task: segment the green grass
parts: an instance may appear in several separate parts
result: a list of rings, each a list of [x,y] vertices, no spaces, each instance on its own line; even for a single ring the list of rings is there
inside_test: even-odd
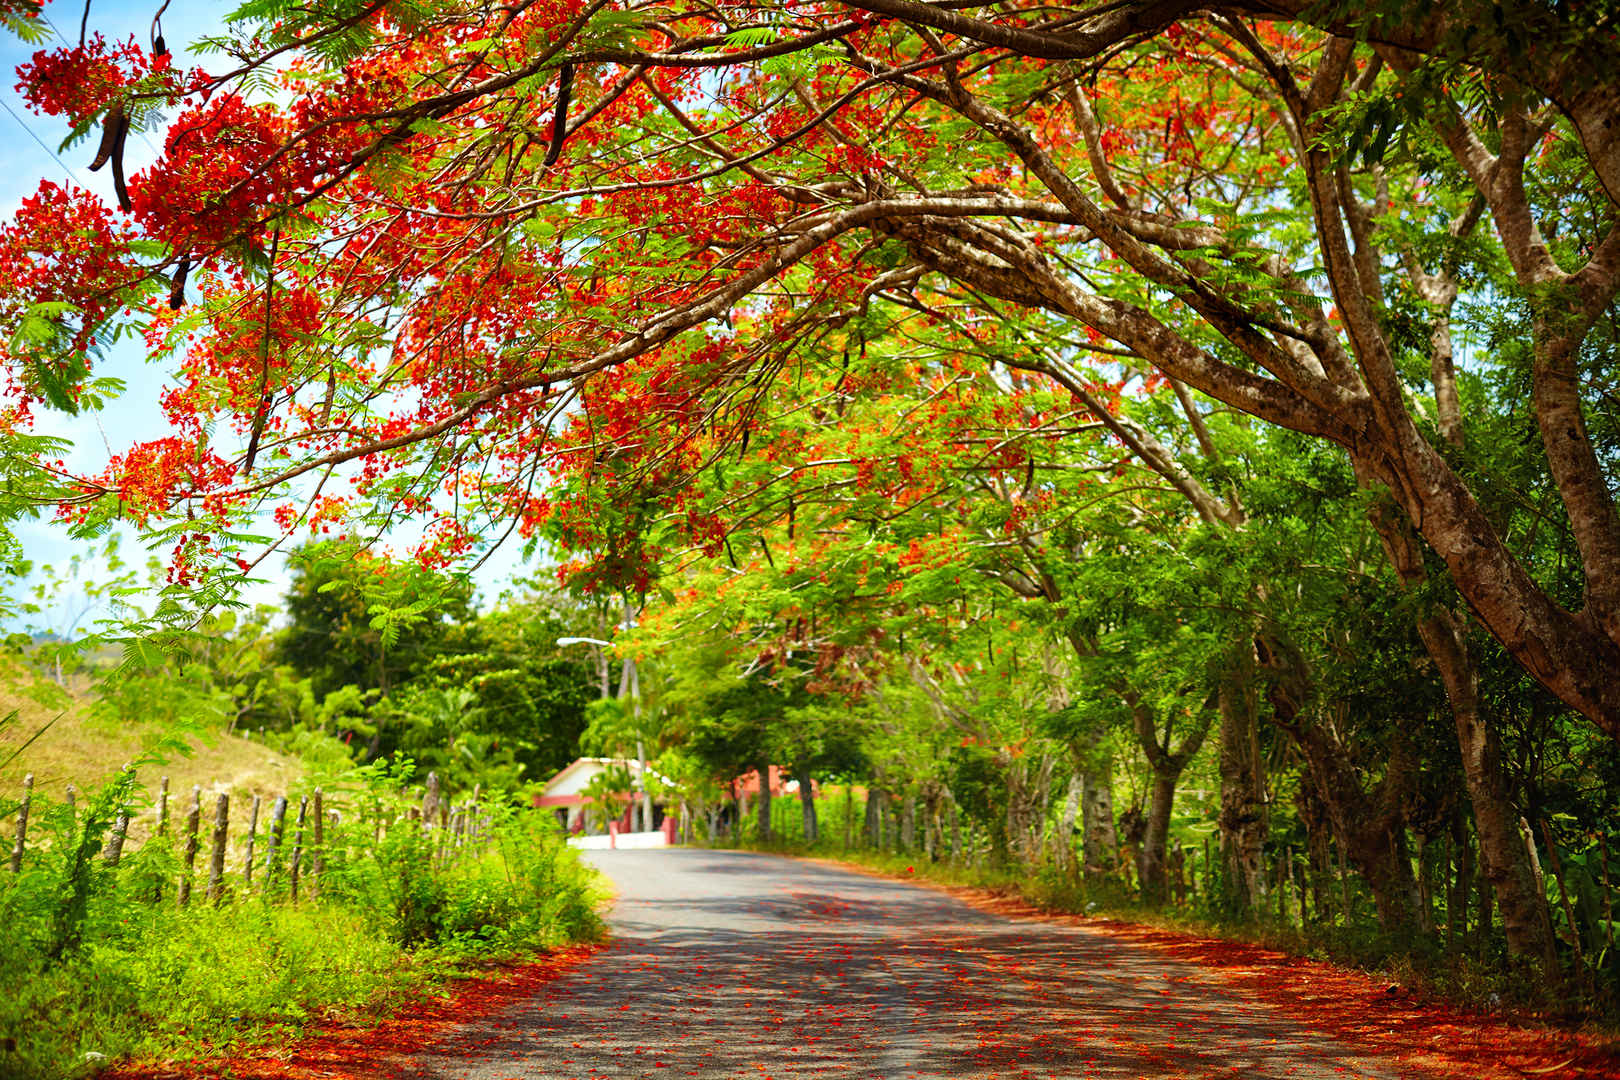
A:
[[[491,963],[529,958],[550,947],[598,936],[601,887],[545,816],[492,804],[489,843],[446,864],[434,862],[435,837],[406,822],[375,843],[370,825],[332,831],[320,897],[289,901],[284,877],[264,893],[246,893],[212,907],[197,890],[189,907],[176,907],[174,884],[179,865],[169,845],[156,841],[126,856],[115,870],[100,863],[102,832],[96,815],[120,797],[112,790],[81,806],[70,832],[63,807],[38,807],[43,843],[16,877],[0,874],[0,1075],[11,1080],[40,1080],[91,1073],[104,1064],[218,1057],[293,1039],[313,1020],[383,1016]],[[164,899],[152,901],[160,882]]]

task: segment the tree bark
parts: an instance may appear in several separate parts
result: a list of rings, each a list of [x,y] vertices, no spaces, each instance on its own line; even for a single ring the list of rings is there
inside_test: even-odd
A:
[[[813,779],[808,762],[801,762],[795,770],[795,777],[798,783],[805,843],[812,845],[819,839],[819,823],[815,804]]]
[[[903,852],[910,853],[916,847],[916,813],[917,797],[915,789],[908,789],[901,802],[899,833],[900,840],[899,847]]]
[[[1164,735],[1158,733],[1153,712],[1137,694],[1127,691],[1121,695],[1131,710],[1137,739],[1154,773],[1148,814],[1137,856],[1137,870],[1143,900],[1153,904],[1163,903],[1167,896],[1166,864],[1168,832],[1176,785],[1181,774],[1200,748],[1213,720],[1215,700],[1206,701],[1202,707],[1192,710],[1191,725],[1177,749],[1171,750],[1172,722],[1166,717]]]
[[[761,843],[770,843],[774,838],[772,823],[772,793],[770,789],[770,768],[768,761],[758,766],[760,781],[760,790],[758,802],[758,837]]]
[[[1545,899],[1536,891],[1528,858],[1517,831],[1517,812],[1513,809],[1502,764],[1497,732],[1481,713],[1477,672],[1460,618],[1446,611],[1419,620],[1420,635],[1441,676],[1451,705],[1465,781],[1474,815],[1483,875],[1491,884],[1512,954],[1545,958],[1554,948],[1546,927]]]
[[[1084,785],[1081,774],[1077,771],[1071,774],[1067,786],[1059,833],[1060,866],[1072,875],[1076,864],[1075,830]]]
[[[1117,857],[1118,841],[1115,819],[1111,772],[1100,771],[1083,773],[1082,814],[1084,869],[1087,877],[1102,877],[1108,874]]]
[[[1254,670],[1251,662],[1242,665],[1220,686],[1218,701],[1221,718],[1219,766],[1221,781],[1219,822],[1226,900],[1239,916],[1263,908],[1266,896],[1264,847],[1270,827],[1266,802],[1264,766],[1260,753],[1257,709],[1252,687],[1246,685]]]
[[[1305,778],[1326,810],[1343,855],[1359,872],[1373,894],[1380,922],[1386,929],[1399,930],[1410,926],[1416,914],[1416,884],[1407,854],[1404,807],[1415,780],[1417,764],[1412,748],[1396,720],[1392,725],[1384,774],[1370,794],[1363,786],[1352,755],[1333,732],[1307,713],[1305,688],[1310,684],[1301,656],[1280,651],[1286,644],[1275,639],[1258,640],[1261,661],[1274,677],[1267,690],[1277,726],[1290,735],[1306,760]]]
[[[1155,770],[1138,869],[1142,899],[1153,906],[1163,904],[1169,898],[1167,870],[1167,845],[1170,821],[1177,783],[1182,770],[1178,767],[1161,771]]]

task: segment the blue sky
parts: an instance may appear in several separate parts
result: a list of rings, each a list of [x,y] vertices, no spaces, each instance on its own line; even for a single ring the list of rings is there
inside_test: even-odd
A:
[[[85,166],[93,155],[93,141],[55,153],[68,130],[59,118],[31,115],[14,89],[16,68],[38,50],[76,44],[83,6],[49,2],[44,13],[56,31],[47,43],[27,44],[0,32],[0,60],[4,67],[4,85],[0,87],[0,147],[0,212],[9,218],[21,200],[35,191],[42,180],[71,181],[113,202],[110,169],[91,174]],[[74,417],[42,411],[35,427],[39,433],[63,436],[74,443],[68,465],[97,472],[109,456],[140,440],[163,436],[168,427],[156,401],[166,376],[161,364],[148,362],[138,341],[126,340],[117,345],[97,372],[122,378],[128,388],[126,396],[105,412]],[[201,36],[220,32],[223,18],[234,5],[173,0],[163,15],[164,37],[180,63],[198,63],[206,69],[217,59],[188,57],[187,44]],[[143,46],[148,42],[152,17],[162,0],[134,5],[126,0],[93,0],[88,27],[113,41],[134,36]],[[60,566],[85,550],[49,521],[23,522],[17,532],[31,561]],[[498,594],[518,567],[518,544],[497,553],[476,576],[486,602]],[[58,596],[45,614],[12,620],[12,627],[65,628],[84,604],[82,596]],[[281,561],[266,561],[259,572],[267,581],[244,597],[252,603],[275,603],[284,590],[286,577]],[[126,160],[131,175],[155,159],[162,139],[159,132],[130,139]],[[132,534],[122,546],[125,561],[145,561]],[[405,541],[414,530],[407,526],[395,540]]]

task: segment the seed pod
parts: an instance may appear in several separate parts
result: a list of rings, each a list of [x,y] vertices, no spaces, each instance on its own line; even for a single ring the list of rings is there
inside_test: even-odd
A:
[[[125,179],[123,158],[126,140],[130,124],[127,115],[121,115],[119,127],[114,143],[111,158],[115,192],[120,209],[127,212],[132,209]]]
[[[89,171],[99,171],[110,159],[122,128],[126,122],[124,103],[120,98],[110,107],[104,119],[102,134],[95,157],[89,167]]]
[[[558,160],[566,134],[568,112],[575,69],[571,63],[565,63],[561,66],[551,144],[544,161],[545,166],[553,165]]]
[[[179,310],[185,303],[184,292],[190,265],[189,255],[184,255],[181,259],[171,280],[171,286],[168,303],[171,310]]]

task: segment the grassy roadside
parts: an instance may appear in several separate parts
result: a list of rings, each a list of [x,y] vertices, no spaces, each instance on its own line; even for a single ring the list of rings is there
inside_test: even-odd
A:
[[[1406,1000],[1439,1003],[1475,1014],[1492,1015],[1523,1024],[1551,1024],[1564,1029],[1586,1031],[1601,1039],[1620,1040],[1620,1017],[1609,1014],[1560,984],[1508,968],[1500,959],[1485,960],[1448,953],[1429,942],[1396,938],[1369,927],[1312,926],[1308,936],[1296,925],[1267,920],[1233,923],[1194,907],[1151,908],[1137,902],[1114,883],[1088,887],[1045,868],[1035,873],[928,861],[921,853],[909,855],[790,842],[765,845],[749,842],[739,845],[750,850],[818,860],[885,877],[943,889],[979,902],[1012,901],[1044,914],[1116,921],[1139,927],[1251,946],[1294,957],[1329,963],[1361,973]]]
[[[190,907],[176,907],[172,883],[154,903],[155,886],[174,881],[173,853],[154,843],[110,869],[90,858],[88,873],[74,876],[74,847],[100,851],[101,833],[61,834],[15,877],[0,884],[0,1060],[0,1077],[27,1080],[89,1075],[110,1067],[218,1061],[290,1046],[323,1025],[377,1021],[506,963],[525,962],[556,948],[598,937],[601,888],[548,821],[517,810],[494,822],[488,846],[476,855],[438,864],[420,829],[399,829],[368,848],[370,833],[333,837],[319,899],[290,902],[284,891],[243,895],[211,907],[196,895]]]

